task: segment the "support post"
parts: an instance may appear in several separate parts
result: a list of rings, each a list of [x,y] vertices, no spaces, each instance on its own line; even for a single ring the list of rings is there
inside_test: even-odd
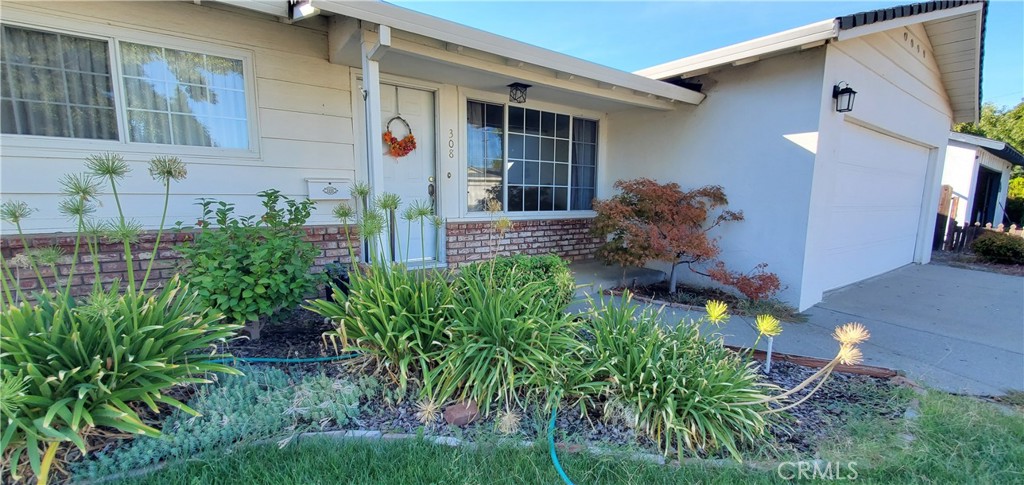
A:
[[[379,62],[390,46],[390,28],[386,26],[379,26],[377,33],[366,29],[361,31],[361,56],[363,80],[362,95],[364,99],[365,119],[367,177],[371,190],[371,198],[383,191],[384,178],[383,173],[383,124],[381,108],[381,90]],[[379,250],[384,251],[384,247]]]

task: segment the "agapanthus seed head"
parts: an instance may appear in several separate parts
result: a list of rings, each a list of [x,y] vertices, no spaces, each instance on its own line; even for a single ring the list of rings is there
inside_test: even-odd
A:
[[[417,219],[417,215],[415,209],[413,205],[410,205],[405,207],[401,214],[401,219],[411,222]]]
[[[375,203],[380,209],[389,211],[392,210],[396,210],[401,203],[401,199],[399,195],[394,193],[385,192],[378,195],[375,200]]]
[[[350,219],[354,216],[354,210],[348,203],[344,202],[340,202],[333,208],[332,213],[336,219],[347,224]]]
[[[440,405],[435,401],[431,399],[425,399],[416,403],[416,411],[415,415],[420,422],[425,425],[428,425],[436,421],[438,416],[440,415],[441,409]]]
[[[496,213],[502,211],[502,206],[501,202],[495,199],[489,199],[486,204],[486,211],[492,213]]]
[[[510,435],[519,431],[521,422],[521,416],[515,410],[505,410],[500,412],[495,424],[496,427],[499,432],[506,435]]]
[[[60,247],[56,246],[46,246],[48,247],[34,248],[28,251],[29,255],[42,265],[50,266],[58,264],[64,253]]]
[[[149,174],[156,180],[166,184],[172,180],[177,181],[184,180],[187,176],[187,168],[180,158],[171,156],[159,156],[153,158],[149,163]]]
[[[755,320],[755,325],[759,333],[770,337],[774,337],[781,334],[782,330],[780,322],[778,319],[770,315],[758,315]]]
[[[383,214],[376,210],[372,210],[364,215],[359,225],[359,232],[365,237],[374,237],[382,233],[386,225],[386,220]]]
[[[23,220],[29,217],[36,209],[30,208],[26,202],[13,200],[8,200],[0,204],[0,219],[13,224],[18,224]]]
[[[368,196],[370,192],[370,188],[368,184],[361,181],[356,183],[351,187],[350,191],[353,198],[358,199],[362,199]]]
[[[93,175],[84,173],[77,174],[66,174],[61,178],[59,182],[62,188],[62,193],[67,196],[74,197],[87,201],[97,199],[101,188],[101,181]]]
[[[142,231],[142,226],[139,222],[132,220],[125,220],[110,224],[107,233],[106,237],[113,242],[120,243],[134,244],[138,241]]]
[[[513,227],[513,223],[510,218],[505,217],[501,217],[494,222],[494,227],[497,233],[503,238]]]
[[[130,171],[130,166],[120,154],[112,153],[106,153],[98,155],[92,155],[86,158],[86,167],[91,174],[102,177],[117,179],[123,179]]]
[[[833,331],[833,338],[843,345],[857,345],[869,339],[871,335],[866,328],[861,324],[857,322],[850,322],[838,327]]]
[[[31,262],[28,256],[24,253],[19,253],[11,258],[8,262],[9,266],[16,268],[27,268],[31,267]]]
[[[442,227],[444,222],[443,221],[440,217],[435,215],[431,218],[431,222],[434,227],[438,229]]]
[[[83,219],[96,211],[96,207],[86,199],[78,197],[69,197],[60,201],[58,208],[59,212],[71,219]]]
[[[859,348],[852,345],[842,345],[838,353],[839,363],[845,365],[859,365],[863,360],[863,355]]]
[[[722,324],[729,320],[728,307],[724,302],[717,300],[710,300],[706,302],[705,308],[707,319],[710,323],[717,325]]]

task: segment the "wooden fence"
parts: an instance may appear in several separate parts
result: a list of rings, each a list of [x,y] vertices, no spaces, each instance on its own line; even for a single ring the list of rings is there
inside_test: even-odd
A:
[[[971,243],[987,231],[1008,233],[1015,236],[1024,238],[1024,228],[1020,228],[1015,225],[1011,225],[1007,228],[1003,224],[993,227],[991,223],[987,224],[983,226],[979,224],[958,226],[955,220],[950,219],[943,245],[941,250],[960,252],[970,248]]]

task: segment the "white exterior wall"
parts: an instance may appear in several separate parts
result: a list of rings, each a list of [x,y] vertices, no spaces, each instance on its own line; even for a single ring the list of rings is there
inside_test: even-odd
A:
[[[707,185],[722,185],[729,200],[729,209],[743,211],[746,220],[719,226],[712,234],[720,238],[721,258],[731,270],[748,271],[760,263],[768,263],[767,270],[778,274],[786,289],[778,296],[796,305],[801,292],[810,186],[814,163],[819,110],[818,94],[822,81],[824,50],[820,48],[773,58],[701,76],[707,98],[699,106],[663,113],[636,110],[609,114],[608,172],[599,191],[605,198],[615,193],[611,186],[616,180],[648,177],[663,183],[676,182],[685,190]],[[708,285],[709,280],[692,274],[682,266],[680,275]],[[656,265],[661,269],[668,269],[668,265]]]
[[[146,164],[154,154],[178,155],[188,164],[188,180],[172,184],[168,224],[179,220],[192,224],[201,213],[194,200],[199,197],[217,198],[237,203],[237,214],[246,215],[262,210],[254,193],[273,187],[287,196],[300,198],[307,195],[306,178],[353,178],[356,171],[349,68],[328,63],[326,21],[322,18],[305,21],[300,25],[285,25],[273,17],[217,4],[182,2],[90,2],[17,4],[5,1],[0,19],[42,29],[56,28],[66,32],[115,37],[181,48],[228,49],[250,58],[246,71],[251,109],[246,112],[258,135],[252,151],[226,152],[205,148],[4,135],[0,140],[3,149],[0,188],[4,200],[23,200],[40,211],[22,224],[28,232],[72,231],[76,230],[56,209],[60,188],[58,181],[63,174],[83,171],[85,156],[105,152],[123,153],[133,172],[120,189],[126,214],[150,228],[158,226],[163,195],[162,187],[150,178]],[[329,202],[320,202],[309,224],[333,223]],[[115,208],[108,195],[97,216],[104,219],[115,215]],[[14,229],[4,224],[1,231],[7,235]]]
[[[944,160],[952,113],[923,27],[914,25],[909,28],[902,28],[828,44],[823,81],[820,91],[821,123],[818,155],[815,164],[804,278],[799,307],[804,309],[820,301],[823,293],[835,287],[831,282],[843,279],[843,275],[829,274],[833,270],[826,248],[831,222],[832,189],[843,180],[837,178],[843,154],[842,140],[852,138],[852,131],[868,129],[927,151],[927,165],[913,262],[928,263],[942,171],[940,161]],[[831,95],[832,87],[840,81],[846,81],[858,92],[853,112],[836,113]],[[855,236],[859,238],[873,237],[871,232]],[[887,227],[876,227],[876,231],[887,231]],[[892,255],[878,253],[884,259]],[[927,52],[921,56],[918,47]]]

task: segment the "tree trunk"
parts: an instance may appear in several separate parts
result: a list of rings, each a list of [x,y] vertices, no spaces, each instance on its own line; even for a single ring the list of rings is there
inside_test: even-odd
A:
[[[676,294],[677,285],[676,274],[676,269],[679,263],[673,263],[671,269],[669,277],[669,294]]]
[[[254,322],[249,322],[245,324],[245,329],[249,335],[250,340],[253,341],[259,340],[263,323],[258,320]]]

